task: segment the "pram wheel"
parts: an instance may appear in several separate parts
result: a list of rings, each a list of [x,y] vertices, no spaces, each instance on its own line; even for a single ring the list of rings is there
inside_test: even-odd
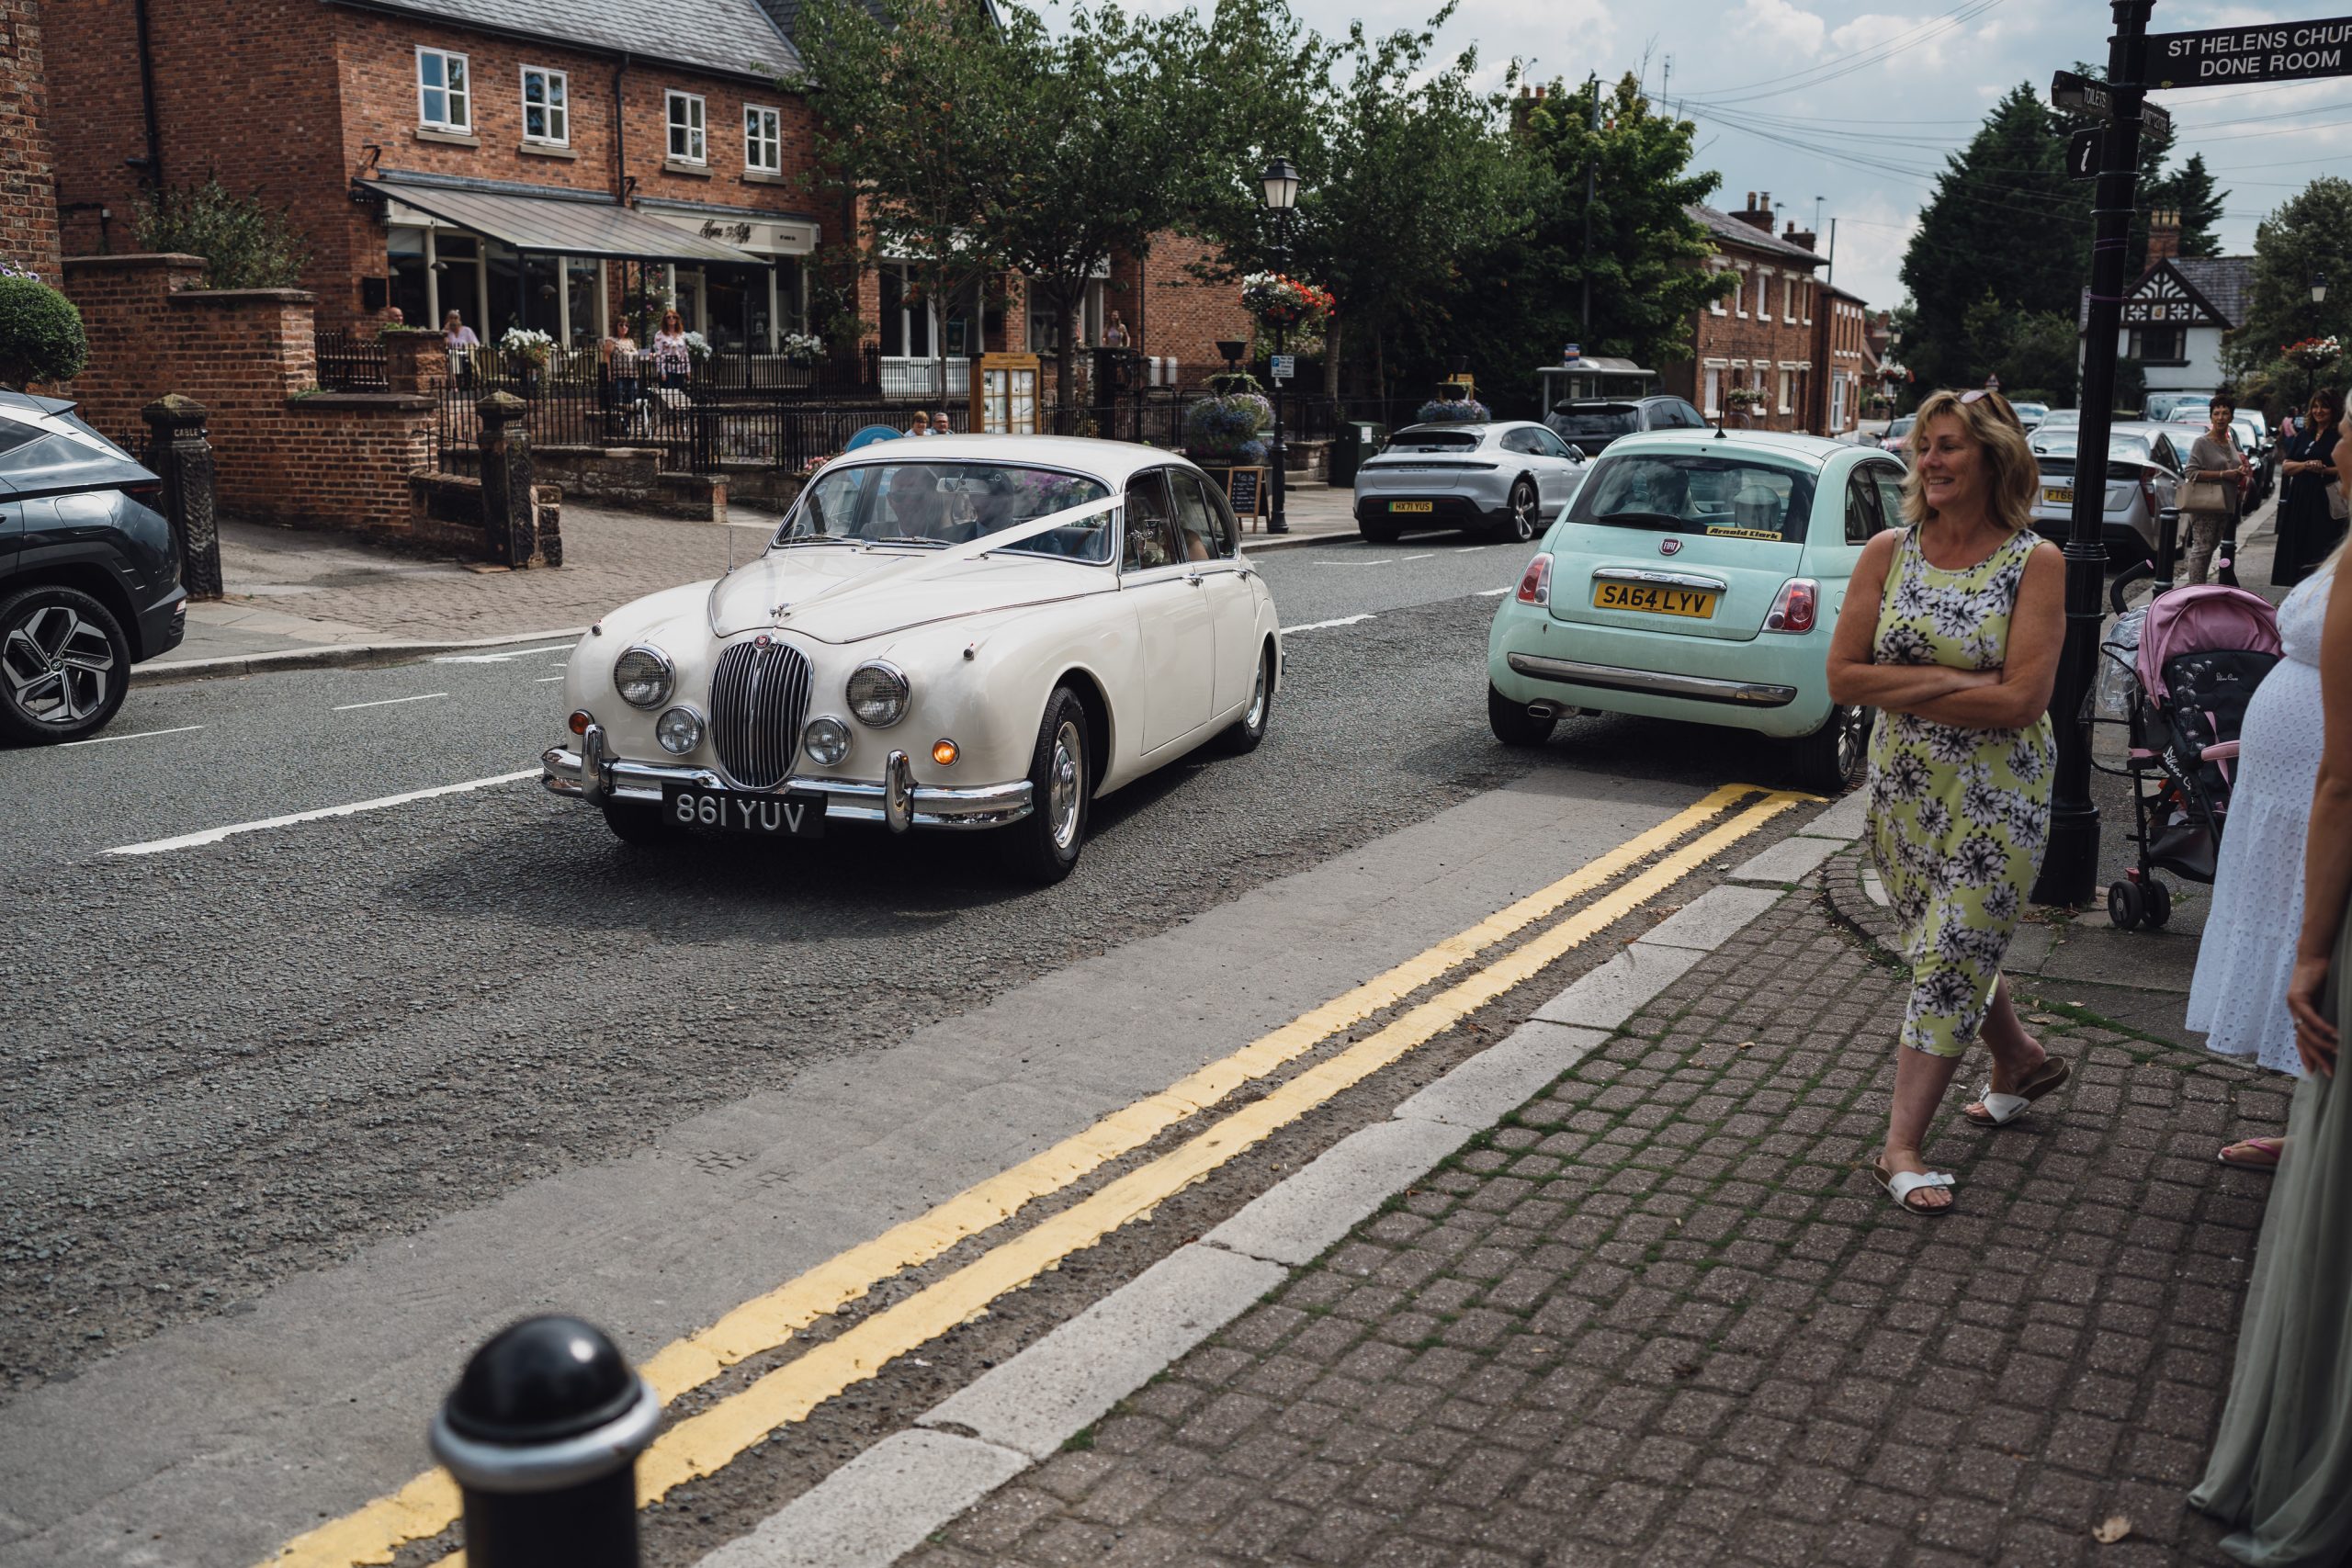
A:
[[[2144,908],[2142,916],[2142,924],[2152,930],[2163,928],[2168,921],[2170,911],[2169,890],[2164,884],[2150,878],[2142,886]]]
[[[2139,928],[2146,915],[2146,901],[2138,884],[2129,880],[2118,880],[2109,888],[2108,904],[2111,924],[2120,930],[2129,931]]]

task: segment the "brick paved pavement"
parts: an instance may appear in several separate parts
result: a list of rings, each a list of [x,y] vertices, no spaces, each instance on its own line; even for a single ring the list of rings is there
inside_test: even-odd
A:
[[[2183,1506],[2219,1409],[2266,1179],[2214,1162],[2224,1137],[2276,1129],[2287,1102],[2282,1079],[2075,1019],[2040,1025],[2051,1046],[2076,1061],[2075,1081],[2018,1126],[1987,1134],[1965,1124],[1951,1096],[1930,1152],[1960,1177],[1956,1211],[1932,1222],[1897,1213],[1859,1168],[1883,1135],[1899,980],[1827,919],[1811,888],[1789,897],[1636,1016],[1608,1045],[1049,1461],[995,1492],[906,1561],[928,1568],[998,1563],[1694,1564],[2145,1564],[2214,1562],[2217,1529]],[[2132,1521],[2121,1545],[2096,1546],[2091,1529],[2113,1513]]]

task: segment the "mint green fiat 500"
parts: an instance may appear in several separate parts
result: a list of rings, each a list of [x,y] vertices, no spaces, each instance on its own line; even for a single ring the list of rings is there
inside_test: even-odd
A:
[[[1564,713],[1622,713],[1744,729],[1784,742],[1799,782],[1833,794],[1861,780],[1871,712],[1832,704],[1826,679],[1826,649],[1862,545],[1880,528],[1902,525],[1898,504],[1905,470],[1889,455],[1815,437],[1757,432],[1675,431],[1631,436],[1611,445],[1546,534],[1514,592],[1502,600],[1489,634],[1489,718],[1495,735],[1508,746],[1543,745]]]

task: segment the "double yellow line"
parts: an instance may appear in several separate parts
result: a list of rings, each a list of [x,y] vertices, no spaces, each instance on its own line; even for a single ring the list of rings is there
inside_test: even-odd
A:
[[[1808,797],[1772,793],[1679,848],[1670,848],[1758,790],[1727,786],[1542,889],[1035,1156],[837,1256],[656,1353],[642,1369],[665,1403],[710,1382],[728,1367],[786,1344],[797,1331],[861,1298],[875,1283],[936,1258],[965,1239],[1001,1224],[1034,1200],[1061,1190],[1423,987],[1490,947],[1657,856],[1657,862],[1550,929],[1084,1199],[664,1431],[638,1462],[640,1506],[724,1466],[754,1443],[983,1310],[989,1303],[1159,1205],[1252,1145],[1462,1021]],[[461,1504],[454,1481],[438,1470],[291,1541],[263,1568],[344,1568],[390,1562],[398,1546],[440,1533],[457,1520]]]

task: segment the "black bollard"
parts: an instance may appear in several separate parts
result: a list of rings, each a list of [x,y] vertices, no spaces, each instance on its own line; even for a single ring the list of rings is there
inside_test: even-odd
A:
[[[463,1497],[463,1540],[469,1568],[637,1568],[639,1560],[634,1462],[659,1424],[661,1405],[652,1388],[601,1331],[573,1317],[550,1315],[523,1320],[500,1332],[475,1352],[430,1427],[430,1449],[459,1483]]]

